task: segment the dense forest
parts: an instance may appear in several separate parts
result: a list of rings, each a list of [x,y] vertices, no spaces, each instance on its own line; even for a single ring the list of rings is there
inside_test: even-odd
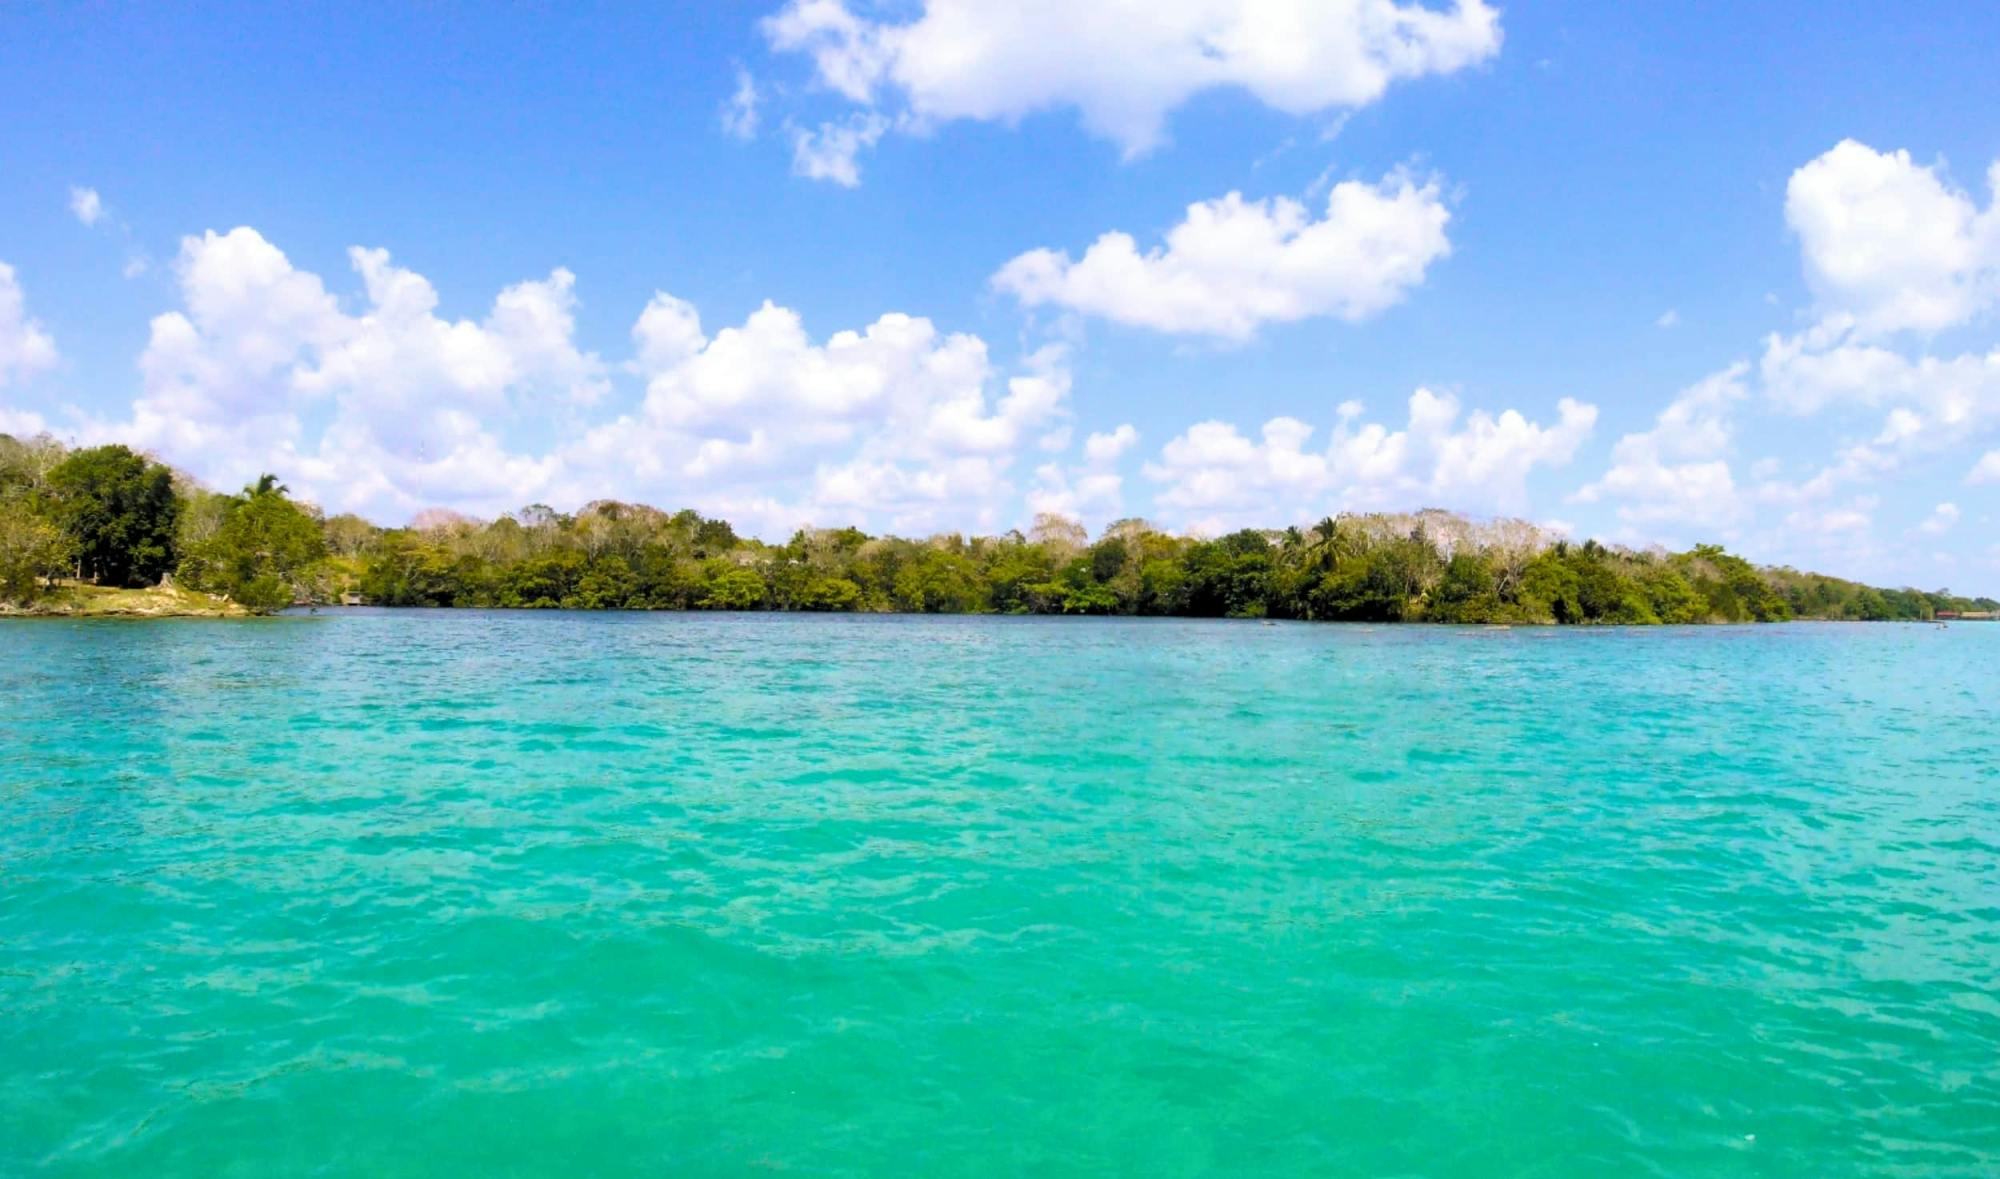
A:
[[[1823,619],[1926,620],[1943,611],[1992,611],[2000,602],[1911,589],[1881,589],[1785,568],[1761,568],[1709,544],[1682,553],[1642,552],[1559,539],[1522,521],[1475,522],[1441,511],[1330,517],[1308,527],[1240,531],[1212,539],[1170,535],[1134,518],[1113,523],[1095,540],[1069,519],[1044,515],[1026,535],[875,537],[854,528],[803,529],[778,546],[740,536],[723,520],[612,501],[597,501],[570,515],[537,505],[487,522],[431,510],[403,528],[382,528],[351,514],[326,517],[270,475],[236,493],[216,493],[149,457],[117,445],[72,450],[47,437],[22,440],[0,434],[0,600],[25,609],[75,583],[139,588],[168,580],[267,613],[295,604],[355,601],[388,606],[1160,615],[1456,623],[1658,624]]]

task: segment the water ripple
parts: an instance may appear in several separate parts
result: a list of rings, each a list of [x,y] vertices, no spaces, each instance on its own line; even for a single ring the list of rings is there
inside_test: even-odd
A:
[[[0,1174],[865,1174],[1991,1176],[2000,1170],[2000,731],[1984,710],[2000,629],[1831,626],[1555,633],[1119,621],[358,613],[257,624],[12,624],[0,639]]]

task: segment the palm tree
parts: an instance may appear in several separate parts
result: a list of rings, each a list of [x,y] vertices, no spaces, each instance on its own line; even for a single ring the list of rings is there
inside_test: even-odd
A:
[[[1325,517],[1310,530],[1313,540],[1308,549],[1309,558],[1315,566],[1326,572],[1335,572],[1347,561],[1359,554],[1359,538],[1352,529],[1343,526],[1340,518]]]
[[[1284,560],[1288,563],[1295,561],[1304,549],[1304,535],[1297,525],[1286,527],[1280,537],[1280,549]]]
[[[275,474],[265,473],[260,475],[254,484],[246,485],[245,490],[246,497],[254,497],[270,494],[284,495],[289,493],[289,487],[281,483]]]

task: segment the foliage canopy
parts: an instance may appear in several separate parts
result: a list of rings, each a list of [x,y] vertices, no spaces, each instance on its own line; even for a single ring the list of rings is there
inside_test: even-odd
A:
[[[1442,511],[1326,517],[1308,526],[1234,532],[1214,539],[1171,535],[1138,520],[1118,520],[1094,541],[1074,521],[1043,516],[1027,531],[988,537],[877,538],[854,528],[802,529],[781,545],[745,538],[724,520],[604,499],[567,514],[539,503],[486,523],[441,510],[422,513],[406,528],[381,528],[350,514],[326,519],[268,474],[233,496],[210,492],[120,445],[69,452],[48,439],[21,441],[0,435],[0,596],[22,602],[66,570],[106,585],[146,584],[171,570],[188,586],[226,596],[256,611],[349,598],[389,606],[853,612],[1103,614],[1479,624],[1678,624],[1816,619],[1921,620],[1943,611],[1994,610],[1993,599],[1872,586],[1788,569],[1761,568],[1712,544],[1680,553],[1640,552],[1555,537],[1521,521],[1474,522]]]

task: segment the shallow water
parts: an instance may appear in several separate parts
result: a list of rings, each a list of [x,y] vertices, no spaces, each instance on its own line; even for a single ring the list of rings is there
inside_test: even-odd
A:
[[[1492,631],[1155,621],[360,612],[249,623],[0,624],[0,1175],[822,1175],[1968,1176],[2000,1174],[2000,625]]]

